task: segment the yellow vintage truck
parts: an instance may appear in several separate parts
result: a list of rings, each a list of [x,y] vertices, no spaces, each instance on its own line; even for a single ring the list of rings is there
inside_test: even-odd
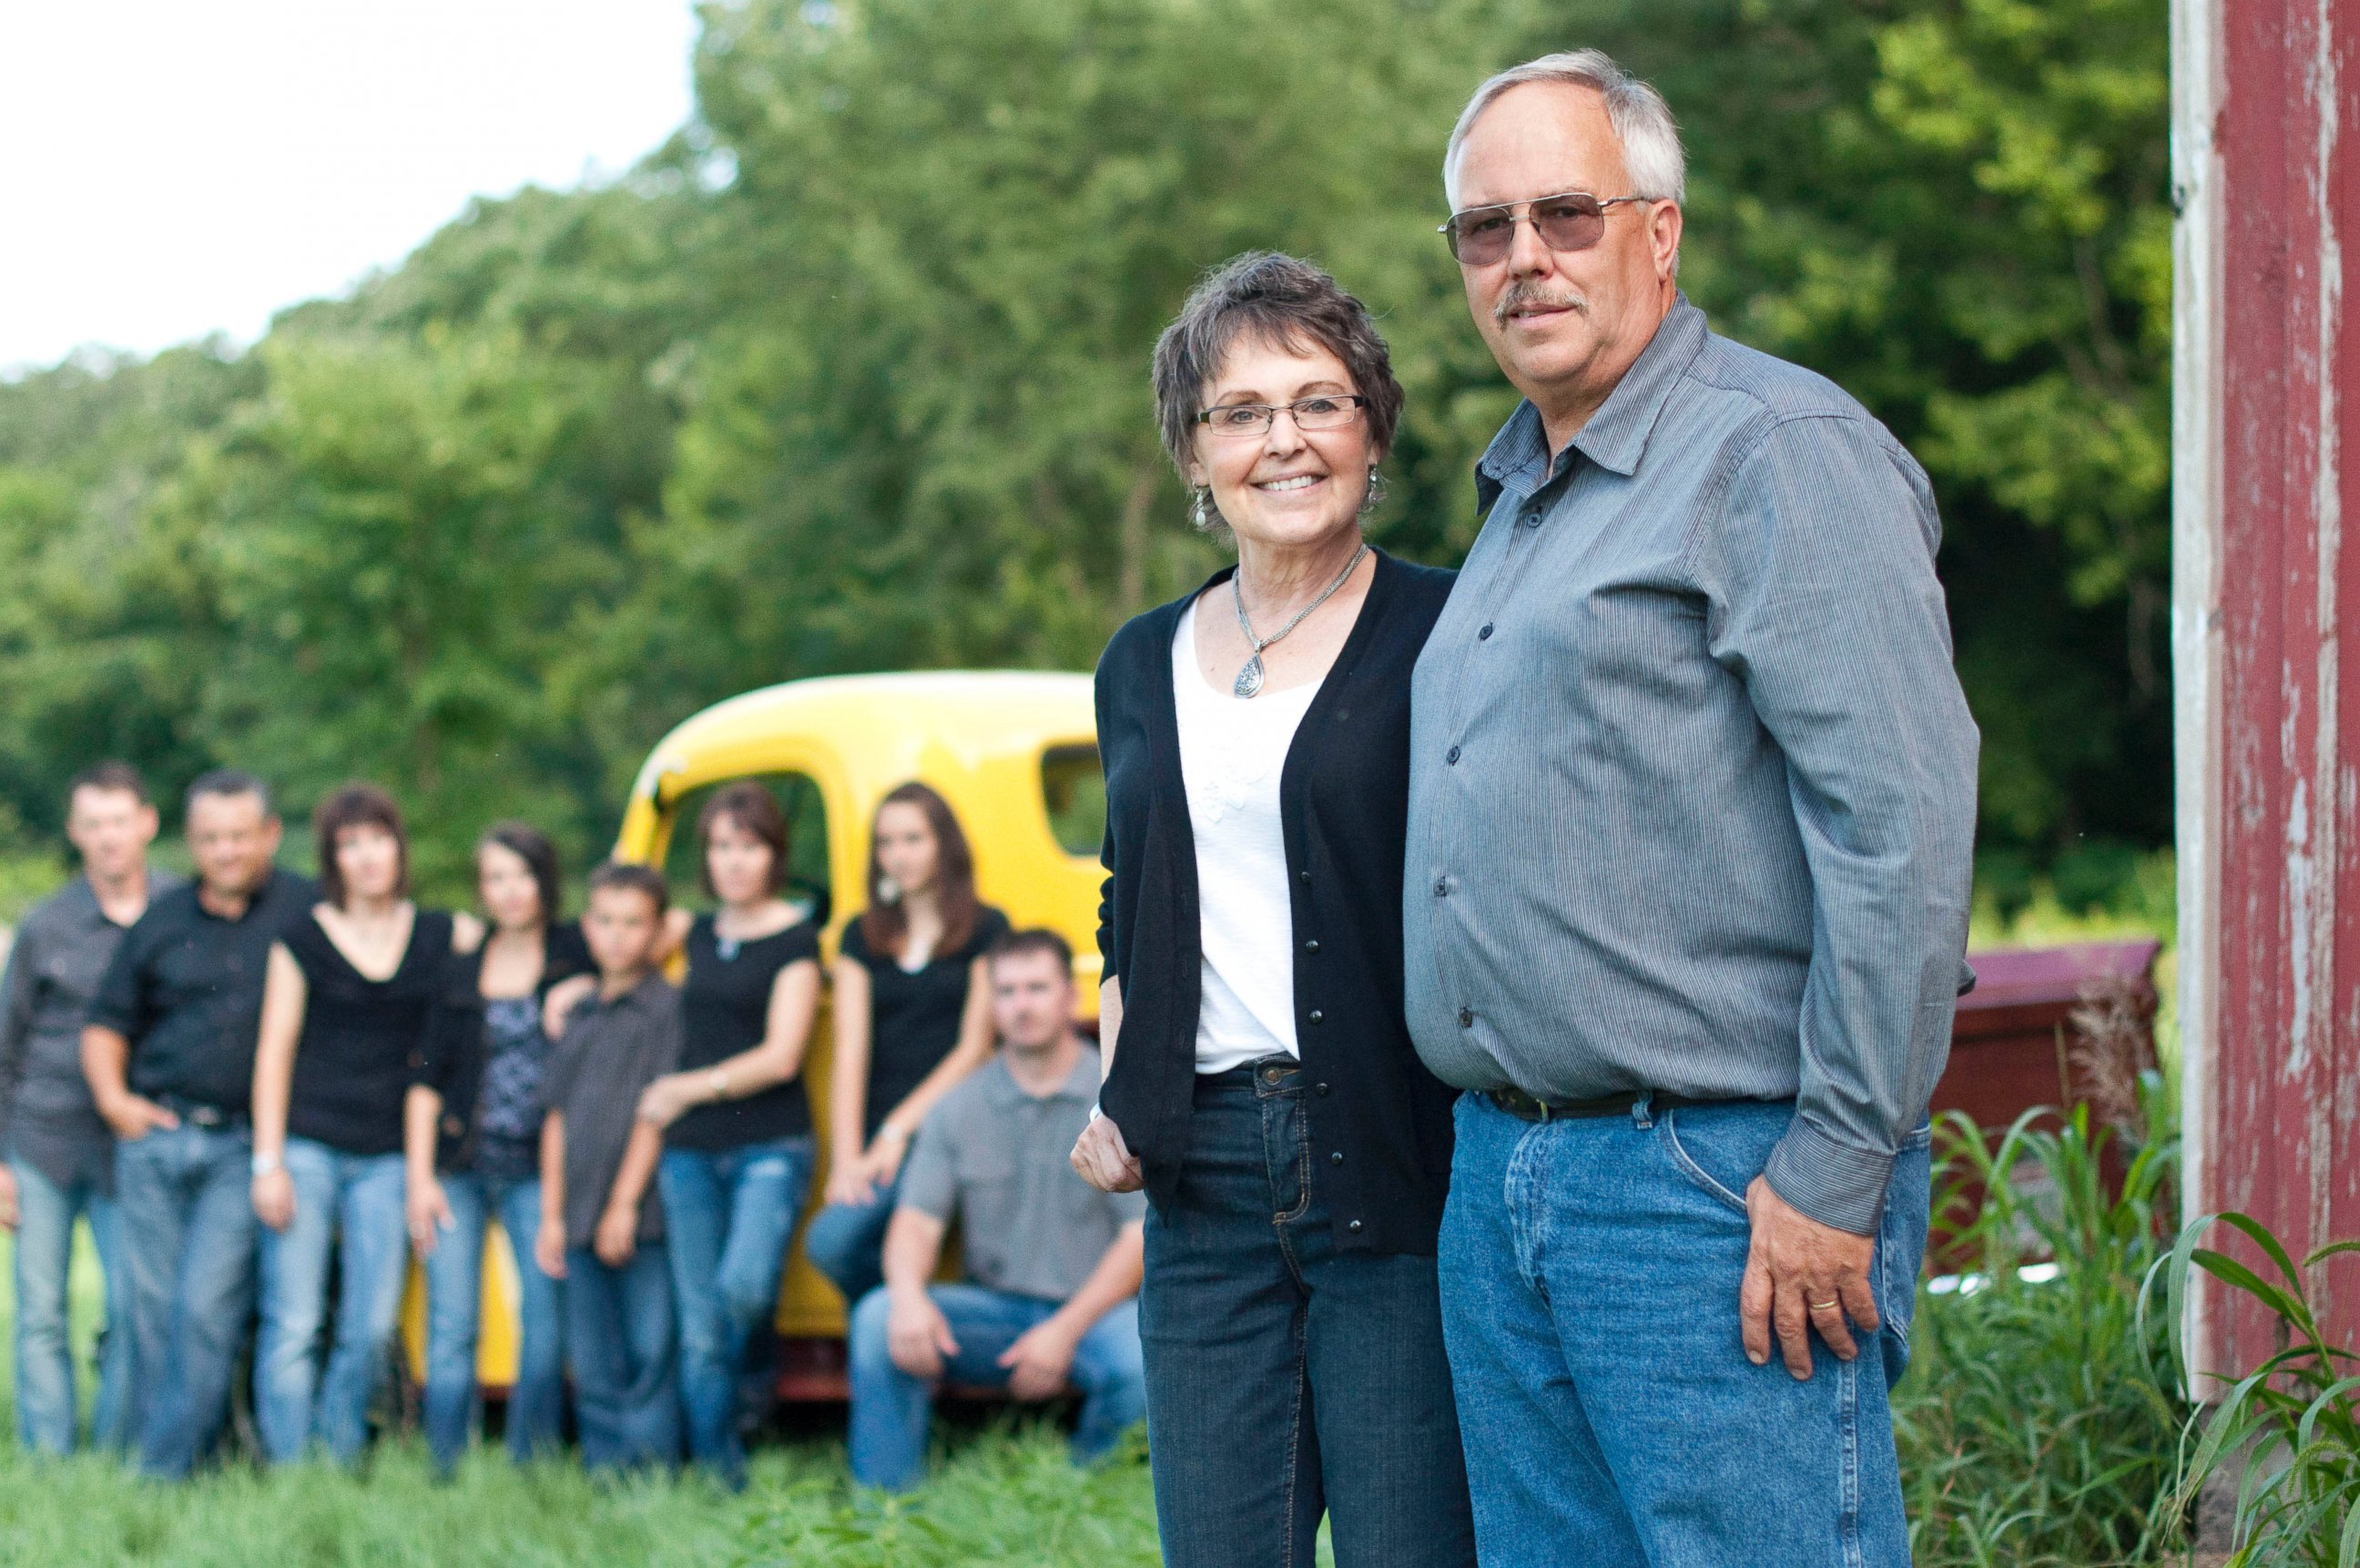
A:
[[[1099,965],[1095,939],[1104,800],[1088,676],[1065,673],[950,672],[825,677],[787,683],[727,699],[682,722],[653,749],[634,782],[613,852],[620,858],[663,867],[676,890],[695,886],[692,836],[675,831],[713,788],[756,778],[776,792],[791,824],[791,895],[807,900],[824,923],[823,956],[832,961],[844,924],[865,907],[869,824],[879,800],[900,784],[917,778],[938,789],[958,816],[973,846],[979,896],[1004,910],[1017,927],[1049,926],[1074,944],[1082,1004],[1095,1014]],[[798,1242],[782,1279],[776,1324],[786,1343],[781,1391],[789,1398],[839,1394],[844,1302],[802,1255]],[[487,1389],[504,1389],[513,1376],[515,1277],[504,1240],[487,1237],[479,1374]],[[803,1070],[825,1163],[831,1029],[825,1002]],[[414,1269],[404,1312],[404,1338],[412,1374],[423,1376],[423,1288]]]

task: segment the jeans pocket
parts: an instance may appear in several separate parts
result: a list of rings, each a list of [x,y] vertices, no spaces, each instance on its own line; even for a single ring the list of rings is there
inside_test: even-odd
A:
[[[1655,1122],[1661,1145],[1675,1167],[1688,1181],[1710,1197],[1730,1208],[1742,1216],[1748,1212],[1744,1198],[1699,1164],[1680,1139],[1677,1129],[1678,1114],[1677,1110],[1666,1110]]]

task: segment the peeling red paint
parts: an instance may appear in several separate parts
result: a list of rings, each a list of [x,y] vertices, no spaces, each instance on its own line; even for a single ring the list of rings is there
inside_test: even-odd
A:
[[[2360,245],[2360,0],[2198,0],[2178,38],[2184,71],[2190,46],[2212,49],[2203,75],[2218,96],[2209,164],[2185,222],[2202,225],[2217,332],[2195,367],[2207,383],[2182,395],[2211,400],[2210,503],[2179,511],[2184,548],[2191,518],[2209,513],[2215,737],[2181,735],[2218,762],[2212,821],[2184,826],[2183,839],[2209,859],[2210,895],[2183,919],[2214,922],[2206,1007],[2184,1021],[2193,1072],[2205,1074],[2191,1132],[2202,1145],[2192,1209],[2240,1209],[2265,1220],[2295,1251],[2360,1233],[2360,1167],[2352,1140],[2360,1113],[2360,639],[2342,640],[2339,626],[2360,614],[2360,552],[2343,549],[2343,521],[2360,522],[2360,338],[2345,311],[2350,245]],[[2201,1362],[2215,1369],[2251,1365],[2273,1348],[2267,1322],[2245,1304],[2216,1296],[2204,1312]],[[2360,1272],[2343,1265],[2312,1282],[2346,1343],[2360,1328]]]

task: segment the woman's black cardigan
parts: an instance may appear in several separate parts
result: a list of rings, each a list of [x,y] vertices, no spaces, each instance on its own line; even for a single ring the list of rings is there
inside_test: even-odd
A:
[[[1357,622],[1299,725],[1279,785],[1294,935],[1294,997],[1315,1181],[1328,1204],[1339,1248],[1432,1255],[1449,1179],[1454,1091],[1433,1077],[1417,1058],[1404,1021],[1402,905],[1405,844],[1410,693],[1413,667],[1450,590],[1453,574],[1380,555]],[[1109,799],[1099,938],[1107,975],[1120,980],[1123,1015],[1100,1105],[1142,1163],[1150,1197],[1162,1208],[1174,1201],[1189,1135],[1201,985],[1201,948],[1194,840],[1180,761],[1173,680],[1173,639],[1194,594],[1133,619],[1116,633],[1097,667],[1095,705]],[[1198,593],[1227,581],[1225,569]]]

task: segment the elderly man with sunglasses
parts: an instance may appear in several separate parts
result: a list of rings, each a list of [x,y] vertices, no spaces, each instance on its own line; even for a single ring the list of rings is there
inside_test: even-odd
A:
[[[1486,520],[1415,675],[1405,911],[1407,1014],[1421,1058],[1463,1093],[1439,1259],[1444,1317],[1483,1563],[1813,1568],[1908,1561],[1887,1395],[1901,1372],[1928,1212],[1928,1099],[1944,1061],[1967,925],[1978,738],[1952,671],[1934,502],[1924,473],[1882,425],[1830,382],[1717,336],[1676,286],[1684,176],[1678,135],[1662,98],[1594,50],[1545,57],[1483,83],[1459,121],[1444,161],[1451,243],[1476,325],[1524,400],[1479,464]]]

